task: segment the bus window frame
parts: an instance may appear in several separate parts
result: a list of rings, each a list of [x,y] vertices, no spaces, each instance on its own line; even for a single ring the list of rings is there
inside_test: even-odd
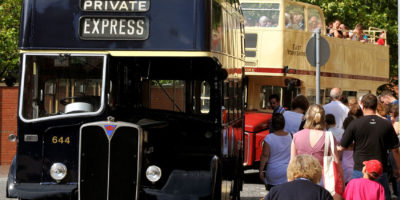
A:
[[[109,54],[94,54],[72,53],[68,56],[80,56],[103,57],[102,85],[100,101],[100,106],[98,110],[94,112],[73,113],[69,114],[65,114],[53,116],[49,116],[31,119],[26,119],[23,114],[24,91],[26,72],[26,56],[60,56],[61,53],[23,53],[22,70],[20,87],[19,102],[19,107],[18,116],[23,122],[27,123],[34,122],[38,122],[52,120],[65,119],[77,117],[87,117],[96,116],[103,112],[105,108],[105,103],[106,103],[105,99],[106,93],[106,79],[107,65]]]
[[[278,4],[279,6],[279,8],[278,9],[272,8],[243,8],[242,6],[242,12],[244,11],[245,12],[251,10],[255,11],[253,10],[271,11],[278,11],[278,22],[276,26],[267,27],[257,26],[248,26],[246,27],[243,23],[243,27],[246,28],[250,28],[265,29],[269,30],[271,29],[273,30],[280,29],[283,23],[281,17],[282,19],[282,5],[285,5],[280,2],[270,1],[272,2],[266,1],[268,2],[260,2],[256,1],[258,2],[244,2],[240,4],[268,4],[266,3],[274,4]],[[244,17],[245,18],[247,17],[242,13]],[[258,22],[259,19],[258,18],[256,22]]]
[[[323,35],[325,35],[326,31],[326,25],[324,13],[322,11],[320,7],[314,5],[302,3],[303,2],[288,1],[284,1],[282,8],[283,10],[281,17],[284,18],[284,14],[286,13],[286,8],[288,4],[303,6],[304,10],[304,30],[300,30],[288,28],[286,28],[284,24],[283,27],[284,30],[296,31],[311,32],[309,31],[308,30],[308,22],[309,16],[308,9],[312,8],[313,9],[318,10],[321,18],[321,26],[322,24],[321,33]]]
[[[308,18],[307,20],[308,15],[307,10],[308,12],[308,7],[305,5],[300,3],[294,2],[285,2],[283,10],[283,16],[285,16],[285,13],[289,13],[287,11],[288,6],[293,6],[302,7],[303,12],[302,13],[304,23],[303,28],[303,29],[290,28],[286,27],[286,25],[283,26],[285,30],[299,31],[306,32],[307,28]]]
[[[318,11],[321,23],[321,33],[325,33],[325,23],[324,19],[325,20],[322,12],[320,8],[319,10],[319,7],[309,6],[307,6],[305,10],[306,12],[306,17],[305,21],[306,25],[305,23],[306,28],[305,31],[308,32],[313,32],[313,30],[309,30],[309,21],[310,17],[309,10],[311,9],[315,9],[313,10]]]

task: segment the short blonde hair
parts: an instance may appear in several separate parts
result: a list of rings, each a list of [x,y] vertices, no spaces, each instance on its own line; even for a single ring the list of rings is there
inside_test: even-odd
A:
[[[305,115],[305,119],[306,121],[304,125],[304,128],[312,129],[325,130],[326,126],[325,117],[325,112],[322,106],[317,104],[313,104],[315,105],[310,106],[307,111]]]
[[[314,183],[317,184],[320,182],[322,174],[322,168],[319,162],[314,156],[306,154],[302,154],[297,156],[289,163],[287,170],[287,177],[290,182],[299,178],[304,178],[308,179]]]

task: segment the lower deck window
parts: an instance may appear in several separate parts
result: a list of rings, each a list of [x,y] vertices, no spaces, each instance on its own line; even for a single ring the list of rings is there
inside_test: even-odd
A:
[[[178,80],[152,80],[150,88],[150,109],[156,109],[167,110],[171,111],[184,112],[185,108],[185,82]]]

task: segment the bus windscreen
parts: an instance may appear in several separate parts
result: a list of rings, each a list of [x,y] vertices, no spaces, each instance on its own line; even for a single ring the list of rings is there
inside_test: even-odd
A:
[[[80,56],[26,55],[24,66],[24,74],[22,86],[22,117],[28,120],[46,117],[56,116],[87,112],[95,112],[99,110],[101,102],[103,69],[105,56]]]

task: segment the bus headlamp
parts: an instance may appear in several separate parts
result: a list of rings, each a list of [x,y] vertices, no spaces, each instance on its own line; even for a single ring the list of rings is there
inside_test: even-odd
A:
[[[146,177],[149,181],[153,182],[153,183],[158,181],[161,177],[162,173],[160,168],[154,165],[150,166],[146,169]]]
[[[67,174],[67,168],[64,164],[60,163],[55,163],[51,166],[50,170],[50,174],[52,178],[58,182],[65,178]]]

